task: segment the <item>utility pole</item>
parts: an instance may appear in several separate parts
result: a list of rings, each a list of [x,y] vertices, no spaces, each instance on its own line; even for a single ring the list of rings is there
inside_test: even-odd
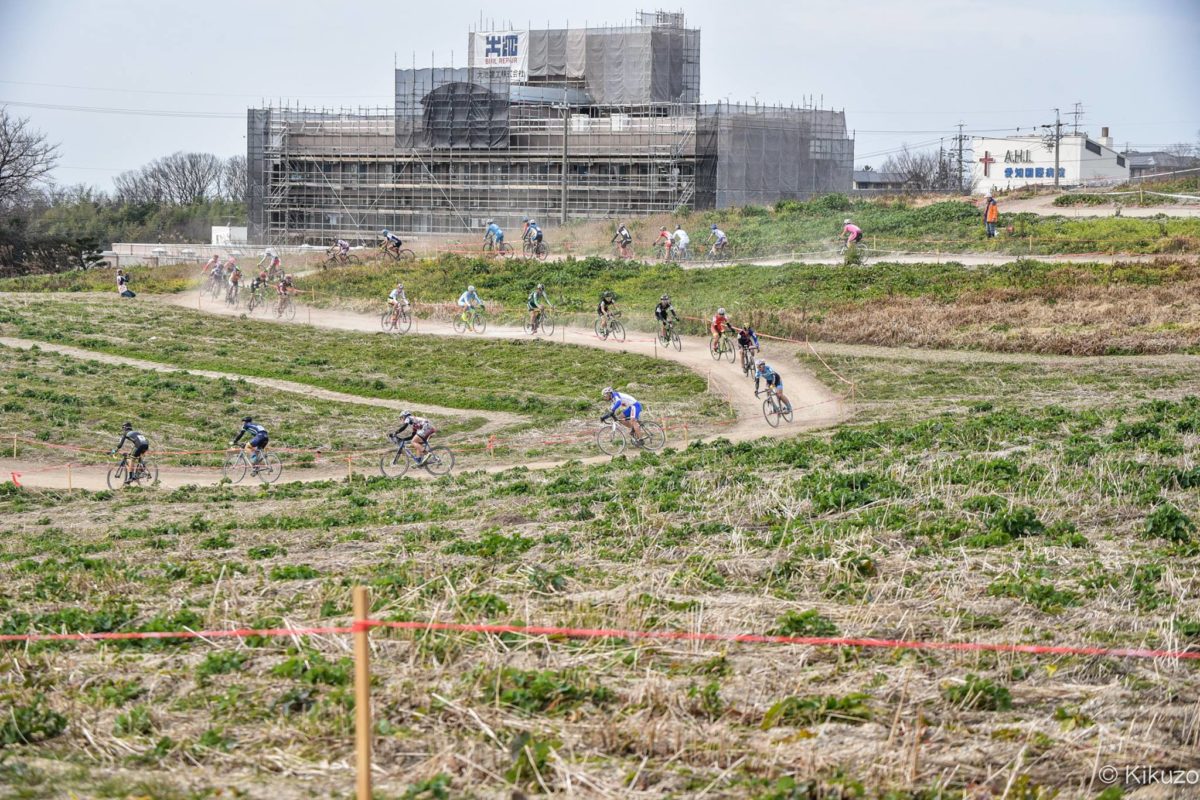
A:
[[[964,123],[958,123],[958,166],[957,170],[958,178],[958,189],[961,194],[963,190],[964,150],[964,135],[963,133]]]
[[[1054,185],[1056,189],[1060,187],[1060,144],[1062,136],[1062,129],[1063,125],[1061,121],[1059,108],[1055,108],[1056,117],[1056,121],[1054,125],[1043,124],[1041,127],[1048,129],[1053,128],[1053,139],[1055,159],[1054,174]]]
[[[568,179],[569,157],[570,106],[566,101],[564,89],[563,120],[563,139],[562,160],[560,225],[565,225],[567,221],[568,205]]]

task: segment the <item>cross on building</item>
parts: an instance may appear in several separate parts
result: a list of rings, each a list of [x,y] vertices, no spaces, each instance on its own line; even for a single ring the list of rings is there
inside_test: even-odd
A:
[[[990,156],[990,152],[985,150],[984,157],[978,160],[983,164],[983,173],[985,177],[990,177],[990,165],[997,160]]]

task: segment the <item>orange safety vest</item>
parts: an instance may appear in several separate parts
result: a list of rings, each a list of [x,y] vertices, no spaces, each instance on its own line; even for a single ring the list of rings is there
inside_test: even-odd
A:
[[[988,205],[985,214],[985,221],[989,223],[994,223],[998,222],[998,205],[993,202]]]

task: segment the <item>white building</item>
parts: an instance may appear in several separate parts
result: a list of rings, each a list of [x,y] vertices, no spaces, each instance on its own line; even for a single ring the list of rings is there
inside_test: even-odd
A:
[[[1053,185],[1055,181],[1055,156],[1053,139],[1039,135],[1015,135],[1006,137],[973,137],[973,173],[976,194],[1035,185]],[[1059,142],[1058,179],[1061,186],[1077,186],[1093,183],[1129,180],[1129,171],[1125,157],[1116,151],[1105,127],[1099,140],[1090,139],[1085,133],[1064,134]]]

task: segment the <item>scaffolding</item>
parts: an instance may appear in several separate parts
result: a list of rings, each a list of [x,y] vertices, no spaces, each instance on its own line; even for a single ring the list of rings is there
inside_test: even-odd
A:
[[[340,238],[364,244],[386,227],[403,235],[478,232],[488,218],[513,228],[527,215],[545,224],[677,211],[682,207],[711,208],[850,189],[853,149],[840,111],[699,104],[699,30],[686,28],[682,14],[655,12],[628,26],[515,32],[471,31],[468,66],[396,69],[394,108],[350,112],[284,107],[249,110],[248,145],[250,236],[255,243],[326,244]],[[527,54],[520,65],[495,66],[474,54],[508,49],[511,39]]]

